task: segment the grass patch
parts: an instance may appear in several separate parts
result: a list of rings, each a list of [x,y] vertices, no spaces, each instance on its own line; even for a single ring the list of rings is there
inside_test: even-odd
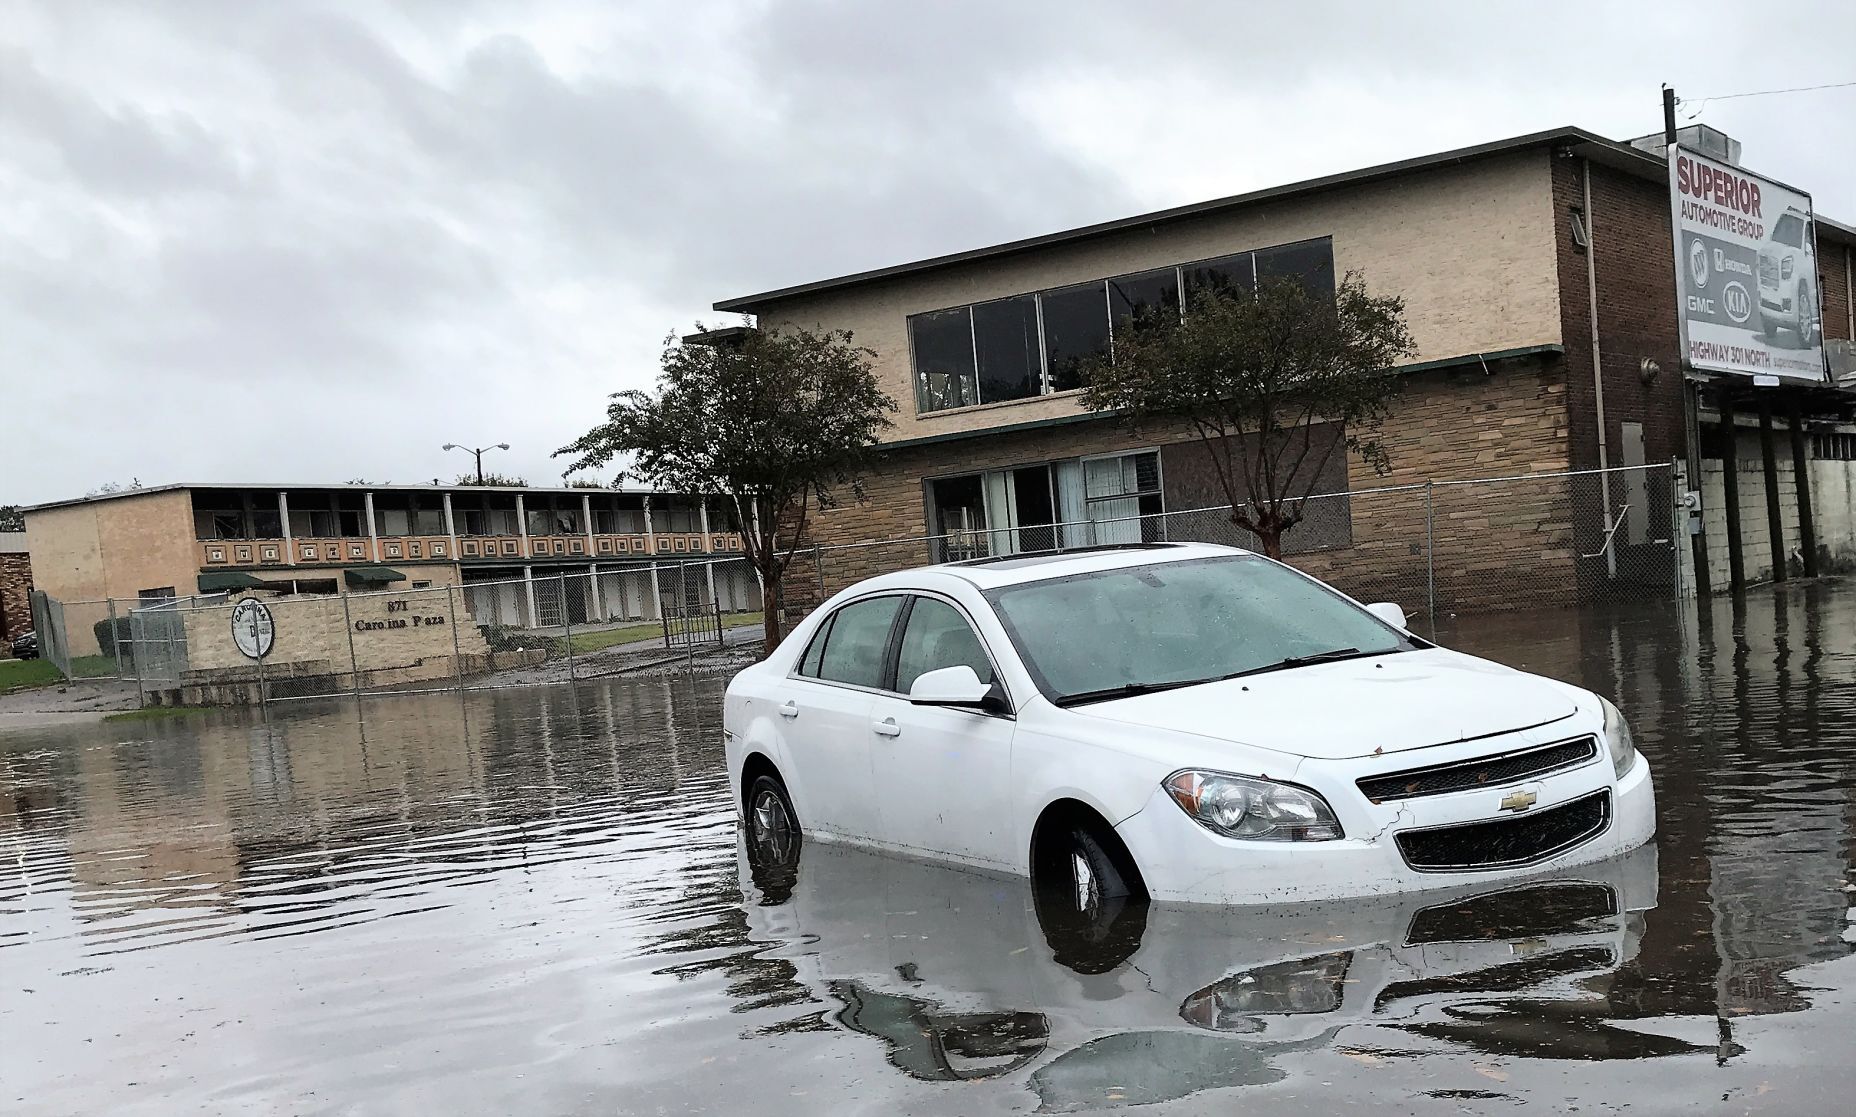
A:
[[[63,677],[52,662],[43,659],[27,660],[6,659],[0,661],[0,692],[18,689],[45,687],[62,683]]]
[[[0,659],[0,692],[18,689],[38,688],[63,684],[66,680],[52,661],[43,658],[31,660]],[[88,656],[72,660],[72,673],[78,679],[116,676],[116,662],[114,657]]]
[[[185,717],[210,711],[212,707],[194,706],[153,706],[110,714],[101,719],[105,722],[141,722],[166,720]]]
[[[615,628],[573,634],[569,643],[574,654],[597,652],[617,645],[651,639],[662,639],[663,625],[657,622],[645,622]],[[763,620],[761,611],[723,614],[721,625],[725,628],[762,625]]]

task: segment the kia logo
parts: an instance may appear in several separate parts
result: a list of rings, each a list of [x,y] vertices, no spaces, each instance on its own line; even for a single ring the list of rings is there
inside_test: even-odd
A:
[[[1735,323],[1745,323],[1752,315],[1752,303],[1750,295],[1744,286],[1736,281],[1728,284],[1723,291],[1723,304],[1727,314]]]
[[[1690,241],[1689,264],[1695,287],[1704,288],[1709,284],[1710,272],[1705,245],[1698,239]]]

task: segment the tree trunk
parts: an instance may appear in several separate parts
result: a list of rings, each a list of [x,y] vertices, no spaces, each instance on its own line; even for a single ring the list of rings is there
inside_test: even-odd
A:
[[[1278,561],[1282,560],[1282,539],[1283,529],[1279,526],[1265,523],[1257,532],[1262,551],[1265,556]]]
[[[780,618],[784,601],[783,573],[771,577],[763,573],[763,659],[769,656],[777,649],[782,637]]]

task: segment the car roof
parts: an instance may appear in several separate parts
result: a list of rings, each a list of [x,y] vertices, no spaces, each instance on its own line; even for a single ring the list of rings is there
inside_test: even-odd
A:
[[[950,583],[963,582],[982,590],[1099,571],[1209,557],[1248,555],[1248,550],[1207,543],[1154,543],[1150,544],[1121,544],[1024,553],[914,568],[872,578],[851,587],[850,594],[918,588],[945,590],[953,587]]]

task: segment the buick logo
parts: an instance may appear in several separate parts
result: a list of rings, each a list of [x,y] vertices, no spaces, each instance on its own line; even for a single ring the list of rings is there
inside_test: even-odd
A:
[[[1531,791],[1517,790],[1504,797],[1499,804],[1500,809],[1504,811],[1521,812],[1530,808],[1538,801],[1538,795]]]
[[[1745,323],[1752,315],[1752,302],[1751,297],[1744,285],[1736,281],[1725,286],[1723,293],[1723,305],[1726,312],[1735,323]]]
[[[1706,288],[1710,277],[1710,271],[1706,248],[1699,238],[1691,241],[1689,256],[1689,264],[1694,285],[1699,288]]]

